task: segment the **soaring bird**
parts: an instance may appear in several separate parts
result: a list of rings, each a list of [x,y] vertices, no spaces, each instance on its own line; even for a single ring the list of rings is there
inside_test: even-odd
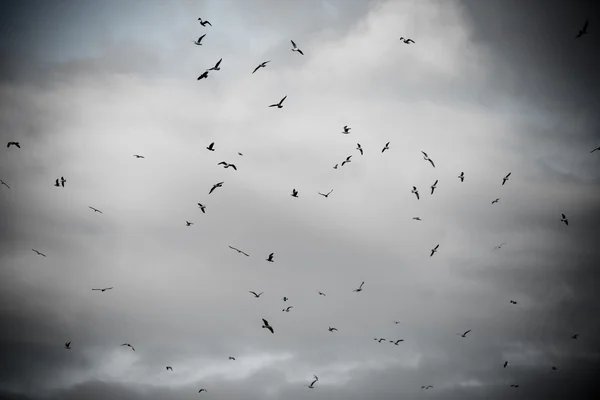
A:
[[[576,38],[579,38],[585,34],[588,34],[587,30],[589,21],[587,20],[586,20],[583,27],[582,28],[578,33],[576,36]]]
[[[567,226],[568,224],[568,220],[565,215],[566,214],[560,214],[562,215],[561,222],[564,222]]]
[[[252,73],[253,75],[258,69],[262,68],[265,68],[267,63],[271,62],[269,61],[271,60],[263,62],[256,67]]]
[[[464,172],[460,172],[462,173],[457,177],[462,181],[460,182],[464,182]]]
[[[217,188],[221,188],[224,183],[225,182],[221,182],[214,184],[212,188],[210,190],[208,194],[210,194]]]
[[[208,77],[209,73],[209,71],[207,70],[203,72],[197,79],[198,80],[204,79]]]
[[[385,150],[389,150],[389,146],[390,142],[387,142],[382,150],[382,154]]]
[[[471,330],[469,330],[465,331],[463,334],[458,333],[457,335],[461,336],[461,337],[465,338],[466,336]]]
[[[214,147],[215,143],[213,142],[211,143],[210,143],[208,147],[205,148],[208,149],[210,151],[215,151]]]
[[[429,161],[434,168],[435,168],[435,164],[434,163],[425,152],[421,151],[424,156],[424,160]]]
[[[129,343],[125,343],[120,346],[126,346],[130,347],[133,351],[135,351],[134,347],[130,344]]]
[[[34,249],[31,250],[38,254],[39,255],[45,257],[46,257],[46,255]]]
[[[293,309],[293,306],[289,306],[281,311],[285,312],[289,312],[292,307]]]
[[[289,301],[289,298],[284,296],[283,299],[283,300],[285,303],[288,299]]]
[[[311,381],[313,382],[309,385],[307,386],[312,389],[314,388],[314,384],[320,379],[315,375],[314,376],[314,381]]]
[[[186,226],[188,226],[188,227],[194,224],[193,222],[186,221]]]
[[[62,187],[64,187],[65,182],[66,184],[66,180],[65,178],[61,176],[60,181]]]
[[[208,69],[209,72],[211,70],[218,71],[220,70],[220,64],[222,61],[222,57],[215,65],[215,66]]]
[[[294,197],[296,197],[297,199],[298,195],[298,191],[295,189],[293,189],[291,196]]]
[[[65,349],[69,350],[71,349],[70,344],[71,346],[71,341],[67,342],[66,342],[64,346],[65,348]]]
[[[105,288],[93,288],[92,291],[98,291],[105,292],[105,291],[113,289],[113,287],[109,287]]]
[[[253,291],[250,291],[248,292],[252,294],[256,297],[254,298],[258,298],[264,293],[262,292],[257,294],[257,293]]]
[[[205,213],[205,210],[206,206],[200,203],[197,203],[197,204],[203,213]]]
[[[207,390],[203,388],[202,388],[197,392],[199,393],[203,392],[207,392]]]
[[[262,320],[263,322],[262,328],[268,329],[272,333],[274,333],[274,329],[270,326],[267,320],[263,318]]]
[[[199,37],[199,39],[193,42],[194,44],[198,45],[202,45],[201,40],[202,42],[202,40],[206,35],[207,34],[203,34],[203,35]]]
[[[356,149],[361,153],[359,154],[363,155],[363,150],[360,144],[361,143],[357,143],[357,147]]]
[[[509,172],[502,180],[502,184],[503,186],[506,182],[507,181],[508,181],[511,174],[511,172]]]
[[[326,194],[319,192],[317,193],[327,198],[333,191],[333,189],[331,190]]]
[[[350,134],[350,132],[351,128],[347,126],[344,126],[343,129],[342,134]]]
[[[231,167],[235,170],[237,171],[237,169],[235,165],[234,164],[230,164],[224,161],[221,162],[216,165],[224,165],[224,168],[228,168]]]
[[[412,218],[413,220],[422,221],[420,217],[416,216],[418,217],[414,217]]]
[[[295,51],[301,54],[301,55],[305,55],[304,54],[301,49],[300,50],[292,39],[291,41],[293,48],[290,50]]]
[[[204,20],[203,22],[202,18],[198,18],[198,21],[200,21],[200,23],[204,28],[207,24],[208,25],[212,27],[211,23],[207,20]]]
[[[230,356],[227,358],[230,360],[234,360],[235,362],[235,358]]]
[[[380,342],[387,340],[385,338],[381,338],[377,340],[379,341],[377,342],[382,343]]]
[[[497,199],[493,200],[491,204],[494,204],[499,202],[500,198],[495,198]]]
[[[572,335],[572,339],[578,339],[579,335],[577,332],[576,334]]]
[[[334,164],[336,165],[332,168],[334,169],[338,169],[338,164]]]
[[[238,252],[239,253],[243,254],[248,257],[249,257],[249,254],[245,253],[245,252],[238,249],[234,247],[230,246],[227,246],[230,248]]]
[[[363,289],[362,288],[365,282],[363,281],[357,289],[353,290],[353,292],[361,292]]]
[[[318,291],[318,294],[322,296],[326,296],[326,294],[322,292]]]
[[[132,155],[136,158],[141,159],[145,158],[144,156],[135,154],[136,155]]]
[[[168,371],[170,371],[168,370],[173,371],[172,367],[170,366],[166,366],[166,370]]]
[[[517,384],[511,384],[510,387],[517,388],[520,386]]]
[[[504,242],[494,248],[493,250],[501,249],[505,244],[506,246],[506,242]]]
[[[60,187],[59,179],[56,179],[54,186],[56,187]]]
[[[415,43],[414,40],[410,39],[411,38],[406,38],[402,37],[399,39],[402,41],[406,44]]]
[[[509,365],[508,361],[505,361],[504,365],[503,363],[503,368],[505,368]]]
[[[270,253],[267,259],[265,260],[269,262],[274,262],[273,259],[274,253]]]
[[[419,194],[417,189],[414,185],[413,188],[411,192],[412,193],[416,195],[417,199],[421,198],[419,196]]]
[[[431,251],[430,257],[432,257],[435,252],[436,254],[438,247],[439,249],[439,244],[435,246]]]
[[[268,106],[271,107],[276,107],[280,109],[283,108],[283,104],[282,106],[283,101],[287,98],[287,95],[278,102],[280,103],[273,104]]]
[[[400,340],[396,340],[395,342],[393,341],[389,341],[392,343],[397,346],[399,345],[399,343],[404,341],[404,339],[398,339]]]
[[[349,156],[345,159],[347,160],[344,160],[341,164],[342,167],[347,163],[351,162],[351,159],[352,155]]]
[[[421,386],[423,387],[421,388],[426,390],[432,388],[434,387],[431,385],[427,385],[429,386]]]
[[[590,153],[592,153],[596,151],[600,151],[600,147],[596,147],[598,148],[594,148]]]
[[[435,189],[436,189],[436,186],[438,182],[438,180],[436,180],[434,184],[431,187],[431,195],[433,194]]]
[[[557,367],[553,366],[550,368],[555,371],[559,370],[558,369]]]
[[[516,306],[517,302],[518,301],[511,300],[510,301],[511,304],[515,304]]]
[[[15,147],[20,148],[20,143],[18,142],[11,141],[7,143],[7,148],[11,147],[12,146],[17,146]]]
[[[0,180],[0,184],[5,186],[9,189],[10,189],[9,185],[2,180]]]
[[[87,206],[95,212],[102,213],[102,211],[93,207],[89,206]]]
[[[338,331],[338,329],[333,327],[329,327],[328,330],[329,332]]]

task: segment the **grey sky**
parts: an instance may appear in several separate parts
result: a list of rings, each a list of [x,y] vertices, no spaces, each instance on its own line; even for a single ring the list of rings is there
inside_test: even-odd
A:
[[[600,152],[589,153],[599,145],[596,13],[584,3],[492,1],[220,1],[37,2],[7,6],[0,22],[0,178],[11,187],[0,187],[0,398],[15,399],[283,399],[422,399],[584,398],[598,388],[594,374],[599,365],[597,237],[600,220]],[[195,78],[222,58],[221,69],[200,82]],[[586,18],[590,18],[590,35],[573,39]],[[261,317],[273,324],[275,335],[261,328]],[[54,188],[53,181],[62,175],[68,180],[64,188]],[[283,109],[267,108],[287,94]],[[236,164],[238,171],[216,165],[220,160]],[[290,38],[306,53],[291,53]],[[424,161],[420,151],[428,152],[437,168]],[[315,373],[320,379],[313,390],[306,388]],[[4,147],[7,141],[20,141],[22,149]],[[405,46],[398,37],[412,37],[417,43]],[[251,75],[255,66],[268,59],[268,66]],[[210,20],[212,27],[199,26],[198,16]],[[191,44],[204,32],[203,47]],[[420,189],[420,201],[410,192],[413,185]],[[251,257],[238,254],[227,245],[245,250]],[[341,135],[343,125],[351,126],[351,135]],[[349,154],[353,161],[334,170]],[[213,183],[226,182],[208,196]],[[559,221],[563,212],[569,219],[569,227]],[[90,289],[114,286],[103,294]],[[439,243],[439,252],[429,258],[430,250]],[[406,339],[397,347],[386,340]],[[256,300],[248,291],[265,292]],[[334,189],[328,199],[317,194]],[[130,342],[137,351],[118,346]],[[364,291],[352,292],[364,280]],[[473,329],[465,339],[456,334]],[[439,179],[435,194],[428,188]],[[501,177],[513,173],[503,187]],[[264,260],[273,251],[275,263]],[[215,141],[215,152],[204,149]]]

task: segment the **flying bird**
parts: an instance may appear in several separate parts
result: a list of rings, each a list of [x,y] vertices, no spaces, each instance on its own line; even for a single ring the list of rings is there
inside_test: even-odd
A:
[[[239,253],[243,254],[248,257],[249,257],[249,254],[245,253],[245,252],[238,249],[234,247],[230,246],[227,246],[230,248],[238,252]]]
[[[380,342],[387,340],[385,338],[381,338],[377,340],[379,341],[377,342],[382,343]]]
[[[422,221],[420,217],[413,217],[412,219],[414,220],[421,221]]]
[[[263,62],[261,64],[256,67],[252,73],[253,75],[258,69],[262,68],[265,68],[267,63],[271,62],[269,61],[271,60]]]
[[[262,320],[263,322],[262,328],[268,329],[272,333],[274,333],[274,329],[269,325],[268,321],[263,318]]]
[[[296,197],[297,199],[298,195],[298,191],[295,189],[293,189],[291,196],[294,197]]]
[[[87,207],[91,209],[95,212],[102,213],[102,211],[93,207],[89,206]]]
[[[387,142],[382,150],[382,154],[385,150],[389,150],[389,146],[390,142]]]
[[[273,104],[268,106],[271,107],[276,107],[280,109],[283,108],[283,104],[282,106],[283,101],[287,98],[287,95],[278,102],[280,103]]]
[[[305,55],[304,54],[301,49],[300,50],[292,39],[291,41],[293,48],[290,50],[295,51],[301,54],[301,55]]]
[[[203,213],[205,213],[205,210],[206,206],[200,203],[197,203],[197,204]]]
[[[491,204],[494,204],[499,202],[500,198],[495,198],[497,199],[493,200]]]
[[[587,20],[586,20],[583,27],[582,28],[578,33],[575,38],[579,38],[585,34],[588,34],[587,30],[589,21]]]
[[[338,169],[338,164],[334,164],[336,165],[332,168],[334,169]]]
[[[568,220],[565,215],[566,214],[560,214],[562,215],[561,222],[564,222],[567,226],[568,224]]]
[[[598,147],[594,149],[589,153],[592,153],[596,151],[600,151],[600,147]]]
[[[214,67],[208,69],[209,72],[211,70],[218,71],[220,70],[220,65],[222,61],[222,57],[215,65]]]
[[[293,309],[293,306],[289,306],[281,311],[285,312],[289,312],[292,307]]]
[[[502,180],[502,184],[503,186],[506,182],[507,181],[509,180],[509,175],[510,177],[511,173],[510,171]]]
[[[419,194],[417,189],[414,185],[413,188],[411,192],[411,193],[415,194],[418,200],[419,200]]]
[[[200,21],[200,23],[203,27],[207,25],[211,26],[212,28],[212,24],[207,20],[204,20],[203,22],[202,18],[198,18],[198,21]]]
[[[113,289],[113,287],[109,287],[105,288],[93,288],[92,291],[98,291],[105,292],[105,291]]]
[[[170,366],[166,366],[166,370],[168,371],[170,371],[168,370],[173,371],[172,367]]]
[[[426,390],[432,388],[434,387],[431,385],[427,385],[429,386],[421,386],[423,387],[421,388]]]
[[[503,363],[503,368],[506,368],[508,365],[509,364],[508,361],[505,361],[504,365]]]
[[[396,324],[400,324],[402,322],[398,321],[393,321],[395,325]]]
[[[258,298],[264,293],[262,292],[258,294],[257,293],[253,291],[250,291],[248,292],[252,294],[256,297],[254,298]]]
[[[202,45],[201,40],[202,42],[202,40],[206,35],[207,34],[203,34],[203,35],[199,37],[199,39],[193,42],[194,44],[198,45]]]
[[[517,384],[511,384],[510,387],[517,388],[520,386]]]
[[[353,292],[361,292],[363,289],[362,288],[365,282],[363,281],[357,289],[353,290]]]
[[[284,303],[285,302],[290,299],[284,296],[283,299]]]
[[[207,390],[203,388],[202,388],[197,392],[199,393],[203,392],[207,392]]]
[[[64,187],[65,182],[66,184],[66,180],[65,178],[61,176],[60,180],[62,188],[63,187]]]
[[[351,159],[352,155],[351,155],[347,157],[346,160],[341,163],[342,168],[346,163],[352,162],[351,161]]]
[[[12,147],[10,146],[15,146],[20,149],[21,147],[20,148],[20,143],[18,142],[11,141],[7,143],[7,148]]]
[[[2,180],[0,180],[0,184],[5,186],[9,189],[10,189],[9,185]]]
[[[344,126],[343,129],[342,134],[350,134],[351,127],[350,129],[348,126]]]
[[[138,154],[134,155],[132,155],[136,158],[141,159],[146,158],[144,156],[140,155],[136,155]]]
[[[464,182],[464,172],[460,172],[462,173],[457,177],[462,181],[460,182]]]
[[[235,170],[237,171],[237,169],[235,165],[234,164],[230,164],[224,161],[221,162],[216,165],[224,165],[224,168],[228,168],[231,167]]]
[[[503,243],[495,247],[493,250],[496,250],[502,248],[505,244],[506,246],[506,242]]]
[[[558,369],[557,367],[553,366],[550,368],[555,371],[559,370]]]
[[[235,358],[230,356],[227,358],[230,360],[234,360],[235,362]]]
[[[434,163],[425,152],[421,151],[424,156],[424,160],[429,161],[434,168],[435,168],[435,164]]]
[[[209,73],[209,71],[207,70],[203,72],[197,79],[198,80],[204,79],[208,77]]]
[[[326,294],[322,292],[318,291],[318,294],[322,296],[326,296]]]
[[[578,339],[579,335],[578,333],[577,333],[573,335],[572,338],[573,339]]]
[[[208,194],[210,194],[217,188],[223,187],[222,186],[224,182],[220,182],[215,184],[214,184],[212,188],[210,190]]]
[[[315,375],[314,376],[314,381],[311,381],[313,382],[309,385],[307,386],[312,389],[314,388],[314,384],[320,379]]]
[[[357,147],[356,149],[361,153],[359,154],[363,155],[363,150],[360,144],[361,143],[357,143]]]
[[[67,342],[66,342],[64,346],[65,348],[65,349],[69,350],[71,349],[70,344],[71,346],[71,341]]]
[[[400,41],[402,41],[406,44],[415,43],[414,40],[410,39],[411,38],[406,38],[406,40],[403,36],[402,38],[401,36]]]
[[[436,189],[437,186],[436,186],[438,182],[438,180],[436,180],[434,184],[431,187],[431,195],[433,194],[435,189]]]
[[[209,151],[213,151],[215,150],[214,148],[214,144],[215,144],[213,141],[212,144],[211,142],[207,148]]]
[[[135,351],[134,347],[130,344],[129,343],[125,343],[120,346],[126,346],[130,347],[133,351]]]
[[[31,250],[34,251],[36,254],[37,252],[37,255],[41,256],[46,257],[46,255],[34,249]]]
[[[56,187],[60,187],[59,179],[56,179],[54,186]]]
[[[435,246],[431,251],[430,257],[432,257],[435,252],[436,254],[438,247],[439,249],[439,244]]]
[[[329,327],[328,330],[329,332],[338,331],[338,329],[333,327]]]
[[[244,155],[240,152],[238,152],[239,157],[240,156],[242,156]]]
[[[458,333],[457,335],[461,336],[461,337],[465,338],[468,333],[472,331],[470,330],[468,330],[462,334]]]
[[[404,339],[398,339],[400,340],[396,340],[395,342],[393,341],[389,341],[392,343],[397,346],[399,345],[399,343],[404,341]]]
[[[327,198],[333,191],[333,189],[331,190],[326,194],[324,194],[320,192],[317,193]]]
[[[265,260],[269,262],[274,262],[273,259],[274,253],[270,253],[267,259]]]
[[[515,304],[516,306],[517,302],[518,301],[511,300],[510,301],[511,304]]]
[[[186,221],[186,226],[188,226],[188,227],[194,224],[193,222]]]

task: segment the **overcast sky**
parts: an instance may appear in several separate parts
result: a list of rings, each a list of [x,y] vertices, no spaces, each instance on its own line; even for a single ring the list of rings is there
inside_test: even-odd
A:
[[[600,150],[600,117],[600,15],[588,3],[568,1],[341,0],[69,1],[4,2],[0,20],[0,177],[9,187],[0,185],[0,399],[28,400],[123,399],[376,399],[586,399],[596,390],[600,358],[600,306],[597,239],[600,220]],[[222,58],[221,68],[199,82],[196,78]],[[590,34],[574,39],[588,17]],[[263,317],[272,324],[275,334],[261,328]],[[283,109],[267,107],[287,95]],[[221,161],[236,164],[237,171],[217,165]],[[67,180],[64,189],[53,184],[62,175]],[[314,374],[320,377],[313,390],[307,388]],[[210,20],[212,26],[201,27],[197,17]],[[305,54],[291,52],[292,39]],[[267,59],[271,63],[252,74],[253,69]],[[398,37],[410,37],[417,43],[406,45]],[[247,252],[250,258],[229,249],[230,245]],[[201,47],[191,43],[206,32]],[[19,141],[21,148],[4,146],[8,141]],[[428,153],[436,167],[424,160],[421,151]],[[333,169],[351,154],[351,163]],[[213,184],[223,181],[223,186],[208,194]],[[258,300],[248,291],[265,292]],[[472,329],[464,339],[456,334]],[[410,192],[416,185],[420,199]],[[363,292],[353,292],[364,281]]]

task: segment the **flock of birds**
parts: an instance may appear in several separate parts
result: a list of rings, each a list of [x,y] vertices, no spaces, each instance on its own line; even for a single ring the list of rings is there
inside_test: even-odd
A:
[[[199,75],[198,80],[208,78],[209,71],[219,71],[222,60],[222,57],[216,64]],[[262,328],[274,334],[275,330],[267,320],[262,318]],[[405,339],[389,340],[382,338],[373,338],[379,343],[387,341],[397,346]],[[588,20],[575,37],[579,38],[588,33]],[[62,176],[55,180],[55,187],[65,187],[66,179]],[[277,103],[272,104],[267,107],[283,108],[283,102],[287,99],[287,94]],[[431,164],[435,168],[435,163],[426,152],[421,151],[424,160]],[[237,171],[237,167],[233,164],[223,161],[217,164]],[[14,147],[21,149],[20,141],[8,141],[7,148]],[[292,47],[291,51],[304,55],[303,51],[291,40]],[[349,155],[343,162],[334,165],[334,169],[351,162],[352,155]],[[218,182],[212,186],[208,193],[210,195],[215,189],[223,187],[224,182]],[[248,258],[250,254],[230,245],[229,248]],[[251,73],[255,73],[260,69],[266,67],[270,60],[260,63]],[[206,35],[205,33],[192,43],[201,46]],[[106,292],[113,289],[113,286],[103,288],[93,288],[92,291]],[[212,26],[209,21],[198,18],[201,27]],[[502,178],[501,186],[504,186],[511,176],[511,171]],[[400,37],[400,41],[406,44],[416,43],[410,38]],[[319,378],[315,375],[311,383],[306,387],[313,389]],[[420,197],[417,187],[413,186],[411,191],[419,201]],[[341,133],[346,135],[350,134],[351,128],[348,126],[344,126]],[[473,330],[469,329],[462,333],[456,333],[464,339]],[[430,258],[437,252],[441,244],[437,244],[431,251]],[[248,291],[256,298],[260,298],[263,292]],[[274,253],[270,253],[265,259],[269,262],[274,262]],[[565,214],[561,214],[560,221],[568,225],[568,220]],[[364,280],[353,292],[358,293],[363,290]],[[206,206],[198,202],[198,206],[202,213],[206,213]],[[206,149],[210,151],[215,151],[215,142],[209,144]],[[357,142],[357,149],[362,157],[364,153],[362,146]],[[433,195],[438,183],[437,179],[430,188]],[[465,175],[463,171],[457,176],[462,183],[465,179]],[[71,350],[71,340],[64,344],[65,350]],[[390,148],[390,142],[387,142],[381,151],[383,153]],[[299,191],[294,188],[290,196],[297,198]],[[31,249],[39,256],[45,257],[47,255],[35,249]],[[332,188],[328,193],[317,193],[326,198],[333,192]],[[124,343],[120,346],[125,346],[135,351],[134,347],[129,343]],[[423,385],[421,389],[426,390],[433,388],[433,385]],[[95,213],[103,213],[99,209],[89,206]],[[281,311],[289,312],[294,306],[288,306]],[[329,327],[327,331],[332,332],[338,331],[336,327]],[[0,184],[10,189],[9,185],[1,179]],[[145,159],[143,155],[135,154],[134,157],[138,159]],[[570,338],[578,340],[579,334],[575,333]],[[198,393],[207,392],[207,388],[200,388]],[[500,198],[496,198],[490,203],[495,204],[499,202]],[[173,371],[172,366],[166,366],[166,371]],[[511,388],[518,388],[519,384],[510,384]],[[193,222],[186,221],[186,226],[193,226]],[[499,249],[507,243],[503,243],[493,249]],[[510,299],[510,304],[517,305],[516,301]],[[506,368],[509,364],[506,360],[502,368]],[[326,296],[324,292],[316,291],[321,296]],[[600,151],[600,146],[590,152]],[[421,217],[416,216],[414,220],[421,221]],[[229,360],[235,361],[235,357],[229,356]],[[557,366],[552,366],[552,370],[558,370]],[[283,297],[284,302],[288,301],[288,297]],[[396,325],[401,321],[394,321]],[[243,156],[242,152],[237,155]]]

